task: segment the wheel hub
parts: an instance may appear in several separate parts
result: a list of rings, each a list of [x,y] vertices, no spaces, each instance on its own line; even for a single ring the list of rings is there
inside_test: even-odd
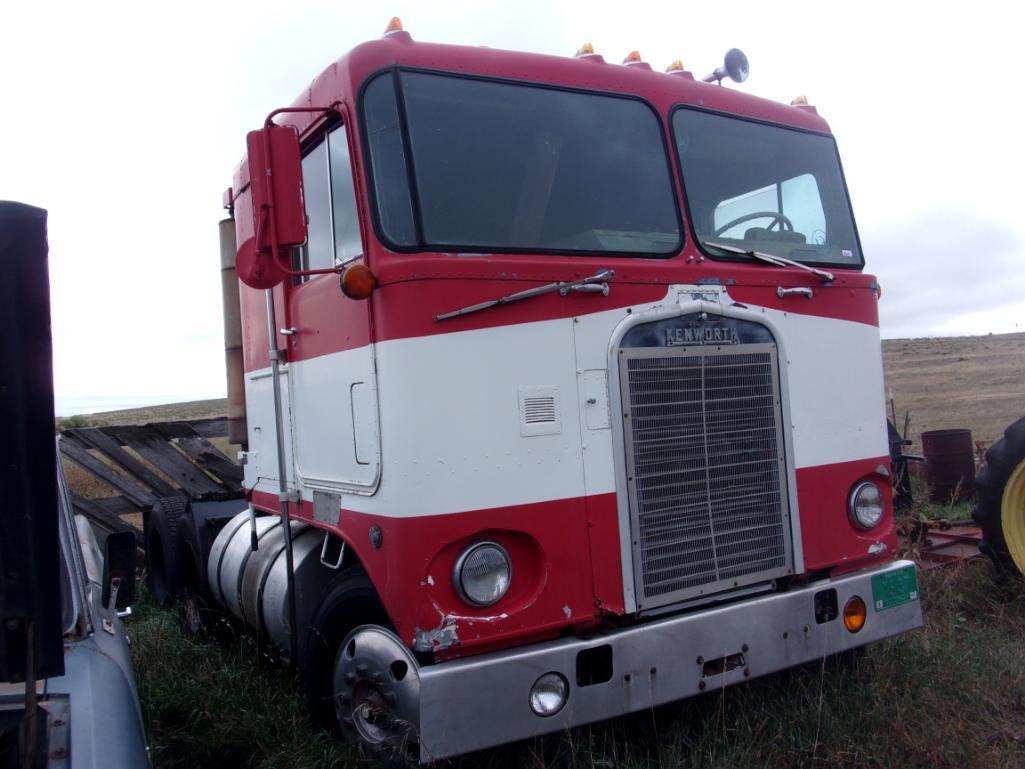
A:
[[[419,678],[417,661],[393,633],[377,626],[364,626],[353,630],[342,643],[336,657],[333,678],[336,715],[346,738],[360,744],[375,754],[389,753],[399,757],[415,759],[419,756],[417,741],[419,706]]]
[[[1012,472],[1005,485],[1001,501],[1001,525],[1008,550],[1020,573],[1025,574],[1025,461],[1022,461]]]

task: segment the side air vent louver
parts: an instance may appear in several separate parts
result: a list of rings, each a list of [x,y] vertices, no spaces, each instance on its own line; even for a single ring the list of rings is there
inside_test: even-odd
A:
[[[522,436],[531,436],[561,433],[561,419],[559,405],[558,388],[554,387],[528,386],[520,386],[519,393],[520,431]]]

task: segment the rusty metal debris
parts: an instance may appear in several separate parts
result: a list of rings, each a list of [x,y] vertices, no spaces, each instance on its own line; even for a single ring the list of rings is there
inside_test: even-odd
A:
[[[969,520],[929,520],[914,516],[901,523],[898,528],[898,551],[899,555],[914,559],[921,569],[927,570],[980,556],[979,545],[982,531]]]

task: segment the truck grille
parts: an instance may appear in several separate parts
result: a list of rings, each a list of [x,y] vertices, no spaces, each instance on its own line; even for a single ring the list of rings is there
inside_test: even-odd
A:
[[[788,572],[792,567],[775,344],[750,344],[727,347],[637,348],[621,350],[621,372],[636,589],[639,608],[648,608],[765,580]]]

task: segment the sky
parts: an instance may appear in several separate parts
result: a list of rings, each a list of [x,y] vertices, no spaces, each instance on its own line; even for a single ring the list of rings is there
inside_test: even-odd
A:
[[[729,47],[742,48],[752,64],[748,82],[730,87],[784,102],[804,93],[828,122],[837,138],[866,260],[883,287],[880,309],[883,338],[1025,331],[1025,157],[1021,143],[1020,26],[1007,3],[760,2],[686,3],[515,0],[366,3],[311,0],[281,2],[53,2],[7,3],[0,26],[0,198],[48,208],[56,398],[58,415],[225,395],[217,226],[222,197],[244,148],[244,137],[273,108],[290,104],[318,73],[353,46],[379,36],[394,14],[415,39],[571,56],[585,41],[612,62],[636,48],[658,70],[679,58],[699,76],[713,70]]]

